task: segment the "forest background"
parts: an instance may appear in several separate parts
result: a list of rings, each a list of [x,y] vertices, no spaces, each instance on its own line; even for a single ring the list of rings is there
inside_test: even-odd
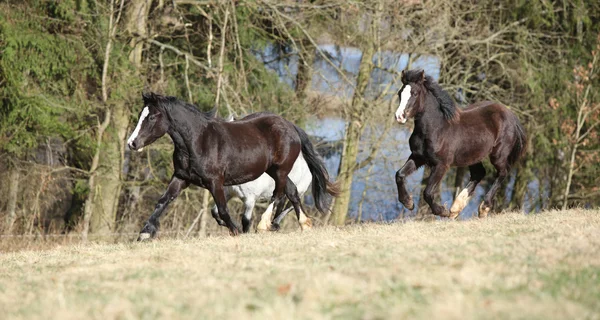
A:
[[[515,167],[497,199],[495,211],[561,209],[573,207],[596,208],[600,205],[600,140],[598,134],[600,119],[599,63],[600,37],[600,3],[596,1],[562,0],[452,1],[448,0],[294,1],[92,0],[10,1],[0,2],[0,230],[3,235],[71,234],[83,237],[130,238],[148,217],[172,174],[170,139],[165,137],[139,154],[131,154],[123,143],[137,122],[142,92],[152,91],[182,98],[207,111],[216,106],[220,117],[261,111],[275,112],[311,131],[333,177],[340,182],[342,193],[327,216],[316,215],[320,222],[339,225],[367,220],[387,220],[405,216],[429,217],[425,205],[408,212],[394,199],[393,175],[406,158],[409,128],[399,128],[392,118],[401,69],[421,67],[433,75],[461,106],[481,100],[497,100],[512,108],[527,130],[529,147],[525,159]],[[207,192],[190,187],[171,206],[162,224],[163,233],[181,236],[222,232],[207,213],[212,200]],[[439,196],[451,202],[455,190],[469,177],[463,169],[449,173]],[[341,124],[341,133],[335,140],[319,134],[329,123]],[[428,175],[421,172],[412,190],[417,194]],[[385,207],[375,194],[381,194],[391,204]],[[235,213],[240,204],[230,201]],[[479,194],[490,185],[483,183]]]

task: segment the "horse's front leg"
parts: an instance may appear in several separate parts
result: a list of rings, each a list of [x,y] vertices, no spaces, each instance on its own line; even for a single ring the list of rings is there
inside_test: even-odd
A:
[[[406,189],[405,183],[407,177],[424,164],[419,157],[414,156],[412,153],[407,161],[401,169],[397,171],[395,179],[398,191],[398,199],[407,209],[412,210],[414,209],[414,204],[413,199]]]
[[[141,231],[137,240],[138,241],[142,241],[151,238],[155,238],[159,228],[160,224],[160,218],[162,214],[170,202],[172,202],[179,194],[183,190],[189,186],[188,182],[173,176],[165,193],[161,197],[156,205],[153,213],[150,217]]]
[[[232,220],[229,214],[227,206],[227,201],[223,187],[223,183],[214,183],[209,187],[209,191],[210,191],[214,199],[218,209],[219,216],[228,228],[232,236],[237,236],[239,233],[239,229]]]
[[[439,188],[440,183],[447,171],[449,167],[444,164],[438,164],[432,168],[432,172],[429,178],[428,177],[428,182],[424,192],[424,199],[429,206],[432,210],[433,214],[438,216],[449,217],[450,215],[449,211],[444,207],[434,202],[436,193]]]

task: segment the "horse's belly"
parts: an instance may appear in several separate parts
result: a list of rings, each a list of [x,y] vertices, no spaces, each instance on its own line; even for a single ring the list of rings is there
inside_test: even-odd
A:
[[[272,195],[275,188],[275,182],[268,174],[264,173],[256,179],[239,185],[231,186],[233,192],[237,194],[238,197],[243,198],[270,199]]]
[[[472,143],[470,144],[464,144],[455,152],[453,165],[458,166],[468,166],[480,162],[490,154],[492,143]]]

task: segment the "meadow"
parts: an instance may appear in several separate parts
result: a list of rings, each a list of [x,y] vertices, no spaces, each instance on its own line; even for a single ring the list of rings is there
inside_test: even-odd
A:
[[[125,242],[114,244],[94,242],[0,253],[0,307],[3,319],[148,319],[152,318],[213,319],[233,318],[288,319],[399,319],[403,318],[490,319],[600,319],[600,212],[596,210],[569,210],[530,214],[510,213],[464,221],[400,221],[389,223],[366,223],[340,227],[324,226],[305,232],[270,233],[188,239],[161,239],[148,243]]]

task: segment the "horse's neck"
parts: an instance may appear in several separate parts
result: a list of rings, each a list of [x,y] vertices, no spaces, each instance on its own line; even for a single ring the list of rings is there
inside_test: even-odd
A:
[[[421,132],[427,137],[429,137],[443,130],[439,130],[447,126],[447,123],[444,118],[442,113],[441,113],[439,104],[437,100],[432,94],[428,94],[425,98],[425,106],[423,111],[415,117],[415,130],[419,130]]]
[[[195,137],[202,134],[207,124],[207,120],[200,115],[184,109],[185,110],[171,110],[170,117],[172,122],[168,131],[169,135],[173,141],[176,149],[186,154],[190,153],[189,149]]]

